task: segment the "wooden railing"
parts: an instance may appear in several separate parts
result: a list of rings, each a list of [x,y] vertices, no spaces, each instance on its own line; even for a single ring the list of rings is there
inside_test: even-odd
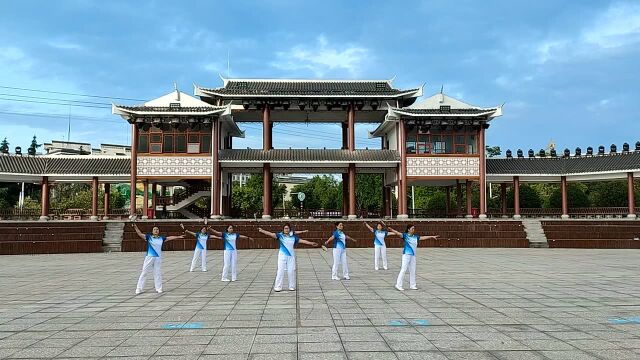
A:
[[[40,209],[29,209],[8,208],[4,209],[0,209],[0,220],[39,220],[41,213]],[[52,220],[86,220],[90,219],[91,213],[91,209],[50,209],[48,216]],[[111,209],[108,215],[110,219],[117,219],[128,218],[129,214],[129,209]],[[97,216],[101,217],[104,215],[104,211],[99,211]],[[137,212],[138,216],[142,214],[142,210],[138,208]]]
[[[628,215],[628,207],[584,207],[582,208],[568,208],[568,215],[572,218],[622,218]],[[560,218],[562,214],[562,208],[520,208],[520,215],[524,218]],[[487,213],[488,217],[501,217],[504,215],[501,209],[489,209]],[[513,208],[508,208],[506,211],[506,216],[512,217],[515,213]],[[636,214],[640,213],[637,209]]]

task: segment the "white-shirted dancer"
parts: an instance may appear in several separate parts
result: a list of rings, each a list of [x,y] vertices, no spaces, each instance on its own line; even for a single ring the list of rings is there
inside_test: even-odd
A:
[[[388,231],[384,230],[385,223],[381,221],[376,224],[376,229],[372,228],[369,224],[365,222],[364,225],[373,233],[374,237],[374,269],[379,271],[379,260],[381,257],[384,270],[388,270],[387,261],[386,246],[385,239],[388,234]]]
[[[295,257],[294,247],[299,243],[317,247],[318,243],[307,241],[302,239],[292,231],[289,224],[284,224],[282,232],[274,233],[258,228],[259,232],[279,241],[278,263],[276,277],[274,285],[274,291],[278,292],[282,291],[285,270],[286,268],[290,292],[296,290]],[[302,231],[297,233],[302,233]]]
[[[147,273],[153,267],[154,281],[155,289],[157,293],[162,293],[162,273],[161,269],[162,259],[162,245],[166,242],[178,239],[182,239],[186,237],[184,235],[176,236],[170,236],[166,237],[160,235],[159,227],[153,226],[151,234],[145,234],[141,232],[135,223],[131,225],[139,237],[147,242],[147,252],[144,260],[142,270],[137,285],[135,293],[139,294],[143,292]]]
[[[182,223],[180,225],[186,234],[190,234],[196,238],[196,242],[193,257],[189,271],[193,272],[197,264],[198,259],[202,260],[201,261],[201,270],[206,273],[207,270],[207,262],[206,258],[207,254],[207,243],[210,237],[209,231],[210,227],[204,226],[197,232],[193,232],[186,229]]]
[[[335,229],[329,239],[324,243],[325,247],[331,242],[334,241],[332,274],[332,280],[341,280],[337,275],[339,264],[342,264],[343,276],[344,280],[350,280],[347,261],[346,248],[346,240],[357,241],[343,232],[344,226],[343,222],[335,222]]]
[[[228,225],[225,231],[221,232],[211,229],[210,230],[214,235],[210,235],[210,237],[223,240],[224,244],[224,248],[223,267],[221,277],[221,282],[237,281],[237,250],[236,241],[239,239],[247,239],[253,242],[254,239],[234,232],[234,225]],[[231,273],[231,279],[229,279],[229,269]]]
[[[404,244],[401,269],[396,282],[395,288],[400,291],[404,291],[403,284],[404,276],[408,268],[409,271],[410,289],[417,290],[416,277],[416,252],[419,240],[437,239],[440,235],[430,236],[420,236],[415,233],[415,226],[411,224],[407,226],[405,233],[401,233],[388,226],[388,231],[403,238]]]

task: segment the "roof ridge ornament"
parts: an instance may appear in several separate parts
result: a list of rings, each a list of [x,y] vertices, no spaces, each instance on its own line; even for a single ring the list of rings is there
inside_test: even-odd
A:
[[[444,95],[443,88],[444,90],[444,86],[442,83],[441,88],[439,94],[439,103],[444,103]]]
[[[221,74],[220,73],[218,74],[220,78],[223,82],[223,87],[226,87],[228,83],[231,80],[226,78]]]
[[[179,102],[180,100],[180,91],[178,90],[177,83],[178,82],[174,81],[174,89],[176,93],[176,98],[175,100]]]

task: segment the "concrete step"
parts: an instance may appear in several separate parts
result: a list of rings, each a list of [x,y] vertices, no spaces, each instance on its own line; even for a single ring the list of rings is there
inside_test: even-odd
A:
[[[106,224],[104,235],[102,240],[103,248],[103,252],[120,252],[123,238],[124,228],[124,222],[110,222]]]
[[[548,242],[540,221],[536,219],[527,219],[521,220],[531,248],[548,248]]]

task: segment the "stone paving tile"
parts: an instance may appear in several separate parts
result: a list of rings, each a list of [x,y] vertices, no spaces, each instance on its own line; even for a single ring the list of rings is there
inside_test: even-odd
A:
[[[191,359],[442,359],[640,359],[640,324],[612,324],[609,319],[640,317],[640,301],[635,280],[640,276],[636,253],[628,250],[514,249],[421,249],[418,260],[418,291],[397,292],[393,287],[402,250],[389,248],[389,271],[372,271],[372,249],[348,249],[351,281],[331,281],[330,276],[331,254],[311,249],[297,251],[298,284],[296,292],[272,292],[277,250],[241,250],[239,254],[239,279],[227,284],[219,280],[220,251],[211,251],[209,273],[187,272],[192,252],[165,252],[163,264],[165,294],[159,295],[152,291],[152,283],[139,297],[133,294],[143,255],[135,253],[0,256],[4,271],[0,283],[0,359],[38,358]]]

